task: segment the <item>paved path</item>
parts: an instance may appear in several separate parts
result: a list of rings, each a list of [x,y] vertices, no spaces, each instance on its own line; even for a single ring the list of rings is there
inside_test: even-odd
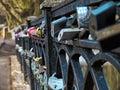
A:
[[[25,83],[24,79],[24,75],[21,71],[21,66],[17,59],[15,55],[11,55],[13,56],[8,56],[0,57],[0,90],[30,90],[30,86],[26,83]]]
[[[11,81],[11,70],[10,72],[11,68],[11,60],[9,56],[10,55],[15,55],[15,41],[10,39],[8,40],[9,39],[4,39],[0,37],[0,90],[10,90],[11,89],[10,85]]]
[[[24,81],[24,75],[21,71],[21,66],[16,57],[17,56],[11,56],[11,82],[12,80],[11,84],[12,90],[30,90],[30,86]]]
[[[0,57],[0,90],[10,90],[10,61],[9,57]]]

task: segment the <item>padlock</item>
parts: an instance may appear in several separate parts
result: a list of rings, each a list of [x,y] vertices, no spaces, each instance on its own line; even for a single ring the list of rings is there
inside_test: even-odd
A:
[[[36,34],[38,37],[42,37],[43,32],[41,32],[43,31],[39,28],[36,29]]]
[[[37,76],[39,74],[39,70],[37,69],[34,70],[34,75]]]
[[[116,8],[116,3],[112,1],[108,1],[110,2],[107,2],[104,4],[100,6],[96,9],[92,11],[92,13],[90,17],[89,28],[91,35],[93,38],[94,39],[96,39],[97,38],[96,31],[100,31],[102,29],[115,23]]]
[[[53,37],[57,37],[59,32],[62,28],[65,28],[67,20],[67,18],[65,17],[61,17],[63,18],[60,18],[51,22],[51,36]]]
[[[40,74],[44,74],[45,70],[46,72],[47,67],[43,65],[44,66],[40,65],[39,64],[39,68]]]
[[[37,57],[32,59],[34,60],[34,61],[38,63],[40,63],[40,60],[42,60],[42,57]]]
[[[20,46],[18,49],[19,52],[22,52],[23,50],[22,46],[21,48]]]
[[[35,62],[37,68],[39,68],[39,64],[41,63],[42,59],[42,57],[38,57],[34,58],[33,56],[33,59]]]
[[[99,42],[100,47],[102,51],[109,51],[116,48],[120,46],[120,23],[118,24],[116,24],[101,30],[96,33],[98,42]]]
[[[15,49],[18,50],[20,46],[18,45],[20,44],[16,44]]]
[[[78,36],[81,30],[82,29],[76,28],[65,28],[63,29],[62,29],[58,35],[58,41],[67,40],[72,40],[77,36]]]
[[[28,51],[27,53],[27,57],[28,59],[32,59],[35,55],[35,53],[33,52]]]
[[[33,35],[36,29],[35,27],[32,27],[28,29],[28,31],[29,35]]]
[[[37,28],[33,27],[32,27],[28,29],[28,33],[31,38],[36,38],[37,34],[36,33]]]
[[[78,26],[80,28],[88,28],[89,25],[87,24],[89,24],[89,20],[91,13],[92,10],[91,7],[87,6],[77,6],[76,8],[77,12],[77,16]]]

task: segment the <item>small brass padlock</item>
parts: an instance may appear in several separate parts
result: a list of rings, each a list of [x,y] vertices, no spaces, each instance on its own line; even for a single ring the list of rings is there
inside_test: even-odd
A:
[[[39,67],[40,62],[41,64],[42,58],[43,57],[35,57],[37,58],[33,58],[35,62],[36,67]]]
[[[35,62],[40,62],[42,59],[42,57],[35,57],[37,58],[33,58]]]
[[[37,28],[36,31],[36,33],[38,37],[42,37],[42,30],[39,28]]]

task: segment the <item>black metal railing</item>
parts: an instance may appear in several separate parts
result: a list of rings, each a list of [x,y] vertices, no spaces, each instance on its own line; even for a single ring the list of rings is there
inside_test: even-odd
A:
[[[76,15],[76,7],[79,6],[89,6],[93,8],[93,10],[100,7],[108,2],[112,3],[109,1],[103,2],[106,0],[67,0],[57,5],[59,6],[51,7],[43,7],[44,15],[39,16],[38,18],[34,20],[29,22],[31,26],[30,25],[28,29],[33,26],[38,27],[42,26],[42,21],[45,20],[44,33],[44,37],[40,37],[34,38],[29,36],[23,37],[16,37],[16,44],[20,47],[16,50],[18,58],[21,64],[22,68],[22,70],[27,78],[31,86],[31,90],[48,90],[52,88],[48,85],[48,84],[50,77],[55,73],[56,73],[55,77],[56,77],[63,80],[63,88],[61,89],[72,90],[112,90],[109,85],[106,79],[105,73],[103,68],[107,61],[110,65],[114,66],[118,73],[119,76],[120,74],[120,56],[119,45],[115,45],[115,47],[109,48],[109,44],[115,44],[117,43],[112,43],[112,39],[119,42],[120,36],[114,37],[112,37],[118,35],[116,34],[112,35],[112,33],[106,38],[101,40],[97,39],[88,39],[91,34],[89,27],[79,32],[74,38],[70,40],[66,40],[58,41],[58,37],[54,36],[51,36],[51,29],[54,29],[51,27],[51,23],[59,19],[63,16],[69,18],[72,14],[74,17],[71,22],[69,26],[64,27],[66,28],[78,28],[79,24],[78,26]],[[99,30],[103,32],[108,28],[110,31],[110,28],[112,28],[116,30],[116,28],[113,28],[116,23],[119,24],[119,19],[117,19],[115,23],[114,22],[113,27],[111,27],[111,25],[106,26],[103,28]],[[113,0],[116,5],[117,8],[120,2],[118,1]],[[118,86],[117,85],[115,90],[119,90],[120,86],[117,82]],[[119,9],[117,9],[117,13],[115,14],[119,16]],[[101,23],[104,18],[104,17],[100,17]],[[65,29],[61,26],[62,28],[57,33],[59,34],[62,29]],[[103,11],[102,15],[107,15],[105,12]],[[117,29],[120,29],[120,27],[118,24]],[[107,45],[106,45],[101,42],[106,42]],[[99,33],[99,31],[95,30],[96,33]],[[118,82],[120,82],[120,78],[119,77]],[[90,26],[92,22],[88,24]],[[95,17],[91,17],[89,18],[93,18]],[[28,26],[27,24],[26,27]],[[103,29],[106,28],[105,30]],[[67,37],[66,35],[65,38]],[[105,47],[102,46],[104,45]],[[103,49],[106,48],[108,49]]]

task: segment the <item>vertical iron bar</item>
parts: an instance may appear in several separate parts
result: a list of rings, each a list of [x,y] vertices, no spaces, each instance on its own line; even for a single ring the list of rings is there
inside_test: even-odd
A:
[[[35,84],[34,80],[34,76],[33,75],[31,63],[32,63],[32,59],[30,57],[30,63],[29,61],[30,69],[30,82],[31,90],[34,90],[35,86],[34,88],[34,82]]]
[[[46,31],[45,42],[45,47],[46,51],[45,49],[46,53],[46,57],[47,67],[48,71],[47,69],[47,75],[49,78],[49,76],[51,72],[50,73],[51,69],[50,63],[52,58],[52,52],[51,54],[52,48],[52,43],[51,30],[51,24],[50,26],[51,20],[51,7],[43,7],[45,17],[46,23],[46,28],[45,26],[46,30],[45,33]]]

